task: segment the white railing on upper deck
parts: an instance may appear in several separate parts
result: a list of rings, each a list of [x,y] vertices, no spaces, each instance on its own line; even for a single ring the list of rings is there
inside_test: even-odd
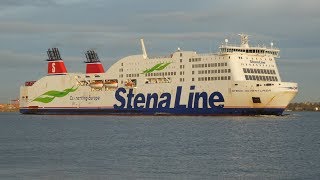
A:
[[[279,53],[281,51],[277,48],[272,48],[274,47],[268,48],[266,46],[260,47],[261,46],[255,47],[244,47],[234,46],[226,45],[222,45],[218,48],[220,49],[220,54],[231,53],[242,53],[259,54],[264,55],[268,54],[272,55],[276,57],[279,57]]]
[[[261,46],[261,45],[249,47],[241,47],[237,45],[233,44],[222,44],[224,45],[220,45],[219,48],[219,49],[223,48],[234,49],[240,49],[245,50],[249,49],[247,50],[252,49],[258,49],[273,50],[279,50],[279,48],[272,47],[268,47],[264,45]]]
[[[171,56],[154,56],[152,57],[147,58],[149,59],[168,59],[173,57]]]
[[[203,53],[199,54],[196,55],[200,56],[206,56],[219,55],[221,53]]]

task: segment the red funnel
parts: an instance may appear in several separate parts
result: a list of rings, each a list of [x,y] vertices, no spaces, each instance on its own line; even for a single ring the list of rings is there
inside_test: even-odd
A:
[[[102,64],[100,61],[98,56],[96,52],[92,50],[88,50],[90,51],[87,51],[86,55],[87,61],[85,61],[86,65],[86,72],[87,74],[94,73],[103,73],[105,72]]]
[[[53,48],[50,50],[49,48],[47,52],[49,60],[48,58],[47,62],[48,60],[48,75],[55,75],[62,74],[66,74],[67,72],[65,65],[62,59],[61,58],[58,48]]]

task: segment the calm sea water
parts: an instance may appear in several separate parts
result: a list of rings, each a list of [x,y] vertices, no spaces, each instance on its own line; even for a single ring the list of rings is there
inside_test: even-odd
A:
[[[224,179],[320,179],[320,113],[305,112],[305,113],[290,112],[290,115],[278,117],[274,116],[242,117],[132,117],[106,116],[44,116],[22,115],[15,113],[0,113],[0,179]]]

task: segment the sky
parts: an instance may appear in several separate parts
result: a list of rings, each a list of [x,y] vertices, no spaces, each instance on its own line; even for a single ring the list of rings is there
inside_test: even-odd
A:
[[[242,33],[250,34],[250,44],[264,44],[269,45],[271,41],[280,49],[281,58],[276,60],[283,81],[297,82],[299,86],[299,93],[293,102],[312,101],[310,102],[320,101],[320,74],[319,70],[320,64],[319,54],[320,50],[320,1],[316,0],[211,0],[156,0],[25,0],[0,0],[0,102],[5,103],[19,96],[19,88],[26,80],[36,80],[46,75],[46,49],[53,47],[58,47],[69,72],[85,72],[84,51],[95,48],[106,70],[115,62],[128,55],[141,54],[139,39],[144,38],[149,56],[167,55],[173,52],[179,47],[183,50],[193,50],[201,53],[214,52],[218,50],[218,46],[227,38],[232,42],[238,42],[237,34]]]

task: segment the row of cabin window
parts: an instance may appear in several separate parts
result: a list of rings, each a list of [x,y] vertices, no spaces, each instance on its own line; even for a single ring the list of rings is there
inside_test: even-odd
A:
[[[126,77],[139,77],[139,74],[126,74]]]
[[[221,49],[222,51],[223,52],[239,52],[254,53],[264,53],[265,51],[266,50],[251,49],[232,49],[225,48]]]
[[[278,52],[272,51],[266,51],[267,54],[278,55]]]
[[[222,48],[221,51],[224,52],[238,52],[253,53],[265,53],[269,54],[276,55],[279,53],[275,51],[268,51],[256,49],[234,49]]]
[[[147,77],[152,76],[168,76],[172,75],[170,76],[176,75],[176,72],[160,72],[156,73],[147,73],[146,75]]]
[[[198,81],[209,81],[224,80],[231,80],[231,76],[218,76],[216,77],[198,77]],[[194,81],[193,77],[192,80],[193,81]]]
[[[263,81],[278,81],[278,78],[275,76],[267,76],[251,75],[245,75],[246,80],[250,80]]]
[[[270,58],[252,58],[248,57],[250,58],[246,57],[246,59],[247,59],[251,60],[249,59],[254,60],[270,60],[270,61],[274,59]],[[237,57],[240,59],[244,59],[245,58],[241,56]],[[241,64],[243,64],[242,62]]]
[[[246,73],[262,74],[276,74],[276,71],[275,70],[267,69],[257,69],[247,68],[243,68],[243,72]]]
[[[191,58],[190,57],[189,62],[197,62],[201,61],[201,58]]]
[[[215,63],[201,64],[194,64],[193,63],[192,68],[199,68],[210,67],[214,67],[227,66],[227,62],[223,63]]]
[[[231,73],[231,69],[217,69],[213,70],[200,70],[199,69],[198,74],[207,74],[222,73]]]

